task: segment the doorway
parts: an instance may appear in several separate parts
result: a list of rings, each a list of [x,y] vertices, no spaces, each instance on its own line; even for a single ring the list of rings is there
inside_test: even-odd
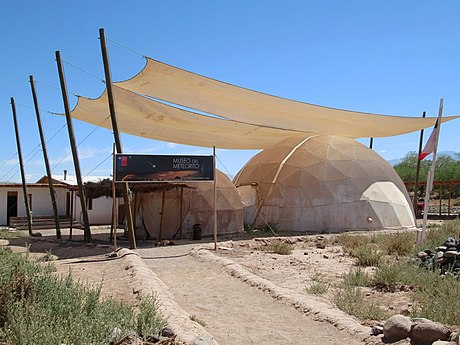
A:
[[[13,217],[17,217],[18,208],[17,207],[18,196],[18,192],[9,192],[11,191],[7,192],[7,225],[10,226],[10,218]]]

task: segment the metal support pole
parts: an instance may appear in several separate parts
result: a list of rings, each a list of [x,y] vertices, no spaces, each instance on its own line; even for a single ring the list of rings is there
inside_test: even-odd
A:
[[[29,201],[26,184],[24,167],[21,149],[19,132],[16,111],[15,103],[13,97],[11,97],[11,103],[15,132],[17,146],[19,161],[21,176],[23,191],[25,208],[27,219],[29,235],[33,236],[32,226],[32,222],[30,206]]]
[[[84,237],[86,242],[91,243],[92,240],[91,235],[87,210],[86,203],[86,195],[84,187],[82,181],[80,168],[77,149],[72,122],[70,114],[70,108],[68,99],[66,86],[64,72],[61,59],[60,52],[56,50],[56,58],[63,100],[66,118],[69,137],[74,165],[78,187],[78,190],[82,213],[84,226]]]
[[[101,47],[103,60],[106,84],[108,100],[113,132],[117,151],[117,153],[122,153],[122,148],[121,141],[118,128],[114,98],[112,89],[112,85],[109,61],[104,29],[99,29]],[[129,192],[127,184],[123,184],[123,195],[125,207],[125,213],[127,222],[128,232],[128,236],[130,244],[130,249],[136,249],[136,242],[135,238],[133,218],[130,200],[129,199]]]
[[[38,99],[36,93],[34,80],[32,74],[29,77],[31,88],[34,104],[35,111],[40,138],[46,170],[48,178],[48,182],[55,223],[56,231],[56,236],[59,240],[61,237],[61,233],[60,228],[58,211],[57,206],[56,196],[53,184],[51,171],[49,163],[45,139],[42,124],[40,112],[38,103]]]
[[[417,158],[416,178],[415,180],[414,191],[413,208],[416,216],[417,216],[417,212],[418,192],[418,188],[419,178],[420,166],[421,162],[418,158],[419,157],[422,150],[423,141],[424,129],[421,129],[420,133],[419,148]],[[422,117],[423,118],[427,117],[426,116],[426,112],[423,112]]]
[[[374,138],[371,137],[370,140],[369,148],[372,149],[373,149],[373,144]]]

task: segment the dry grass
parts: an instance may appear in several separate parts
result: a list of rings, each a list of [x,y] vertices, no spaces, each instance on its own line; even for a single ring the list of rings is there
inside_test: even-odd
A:
[[[270,242],[264,249],[266,252],[282,255],[288,255],[292,254],[294,247],[292,244],[286,243],[282,241],[277,240],[277,241]]]

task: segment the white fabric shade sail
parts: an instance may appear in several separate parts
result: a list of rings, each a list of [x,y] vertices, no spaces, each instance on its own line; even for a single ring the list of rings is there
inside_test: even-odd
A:
[[[300,132],[275,129],[235,122],[197,114],[154,101],[118,87],[114,87],[113,91],[117,109],[117,119],[119,130],[129,134],[163,141],[196,146],[209,147],[215,146],[220,148],[237,149],[262,149]],[[109,110],[106,90],[101,97],[94,99],[79,97],[77,105],[70,115],[74,118],[110,129],[112,129]]]
[[[246,89],[205,77],[147,58],[147,63],[143,70],[132,79],[114,84],[114,95],[120,132],[158,140],[205,147],[213,146],[230,149],[262,149],[295,135],[328,134],[350,138],[394,136],[419,130],[434,125],[436,118],[421,118],[370,114],[336,109],[294,101]],[[101,97],[94,99],[80,97],[77,105],[72,112],[72,116],[83,121],[98,124],[109,114],[106,92]],[[203,115],[162,103],[142,95],[147,96],[216,116]],[[102,125],[107,128],[112,128],[109,120]],[[443,122],[457,117],[443,117]]]

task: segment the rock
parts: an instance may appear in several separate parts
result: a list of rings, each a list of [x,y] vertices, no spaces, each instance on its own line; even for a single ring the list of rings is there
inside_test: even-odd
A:
[[[213,345],[213,340],[206,336],[198,336],[198,337],[194,339],[190,345]]]
[[[161,331],[161,335],[165,337],[172,337],[176,335],[175,331],[171,328],[170,327],[166,327]]]
[[[381,326],[373,326],[371,330],[371,334],[375,336],[381,334],[383,334],[383,327]]]
[[[330,257],[328,255],[324,254],[323,257],[324,259],[328,259]]]
[[[408,337],[410,337],[411,333],[412,323],[411,319],[405,316],[401,315],[394,315],[387,320],[384,324],[383,329],[383,333],[385,338],[391,341],[397,341],[402,340]]]
[[[401,308],[400,314],[406,316],[410,315],[410,311],[409,308],[403,308],[402,310]]]
[[[316,245],[316,247],[320,249],[324,249],[326,248],[326,244],[323,242],[318,242]]]
[[[121,339],[122,335],[122,331],[120,328],[116,327],[112,330],[112,331],[108,338],[110,344],[118,342]]]
[[[458,332],[452,332],[450,336],[450,339],[448,339],[452,342],[455,342],[457,344],[459,343],[460,337],[460,333]]]
[[[153,335],[145,337],[145,340],[150,343],[156,343],[160,342],[160,337],[159,337],[155,335]]]
[[[308,252],[306,251],[305,250],[304,255],[308,255]]]
[[[432,345],[450,345],[455,344],[455,343],[447,341],[438,340],[438,341],[433,342]]]
[[[8,246],[9,245],[9,241],[4,239],[0,239],[0,247],[4,246]]]
[[[412,339],[419,345],[432,345],[433,341],[434,342],[438,340],[448,341],[451,331],[445,326],[441,324],[433,322],[429,322],[423,321],[425,322],[419,322],[414,325],[412,329]]]

